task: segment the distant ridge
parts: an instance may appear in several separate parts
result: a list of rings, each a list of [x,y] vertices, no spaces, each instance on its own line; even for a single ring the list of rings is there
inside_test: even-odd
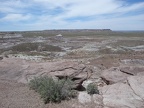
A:
[[[113,31],[110,29],[53,29],[51,30],[42,30],[45,31]]]
[[[94,32],[108,31],[113,31],[110,29],[51,29],[47,30],[39,30],[25,31],[0,31],[0,33],[13,33],[20,32],[18,33],[27,32],[87,32],[85,31],[89,32],[93,32],[96,31]]]

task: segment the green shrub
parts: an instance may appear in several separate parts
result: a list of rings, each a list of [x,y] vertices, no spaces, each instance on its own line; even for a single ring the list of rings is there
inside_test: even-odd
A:
[[[92,94],[90,95],[95,94],[99,94],[99,91],[96,85],[92,83],[91,83],[87,86],[87,90],[86,88],[88,94]]]
[[[72,86],[73,82],[69,79],[65,79],[56,81],[49,77],[45,76],[46,77],[33,78],[35,79],[31,80],[29,84],[30,88],[34,90],[40,94],[43,99],[45,103],[52,102],[61,102],[61,100],[64,100],[69,99],[75,97],[74,94],[73,89],[72,91]]]

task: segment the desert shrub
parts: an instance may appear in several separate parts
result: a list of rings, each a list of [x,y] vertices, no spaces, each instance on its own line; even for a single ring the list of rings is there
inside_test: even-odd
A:
[[[43,99],[45,103],[52,102],[62,102],[60,101],[65,100],[75,97],[76,95],[74,97],[74,91],[72,90],[72,86],[73,82],[69,79],[65,79],[56,81],[49,77],[45,76],[46,77],[33,78],[35,79],[31,80],[29,84],[30,88],[34,90],[40,94]]]
[[[90,95],[95,94],[99,94],[99,91],[96,85],[92,83],[90,83],[87,87],[86,89],[88,94],[92,94]]]

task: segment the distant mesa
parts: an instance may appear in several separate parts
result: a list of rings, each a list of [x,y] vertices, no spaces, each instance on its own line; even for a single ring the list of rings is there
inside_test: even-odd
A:
[[[79,32],[83,32],[87,31],[91,32],[95,32],[108,31],[113,31],[110,29],[55,29],[51,30],[45,30],[43,31],[52,32],[75,32],[75,31]]]
[[[52,29],[48,30],[41,30],[27,31],[0,31],[0,35],[11,34],[9,35],[13,34],[18,33],[33,32],[35,33],[44,32],[50,32],[54,33],[59,32],[103,32],[104,31],[109,32],[113,30],[110,29]],[[59,33],[57,36],[61,36]]]

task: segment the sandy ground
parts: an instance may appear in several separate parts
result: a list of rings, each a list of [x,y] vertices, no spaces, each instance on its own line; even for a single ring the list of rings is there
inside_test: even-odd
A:
[[[0,80],[0,108],[44,108],[45,105],[43,103],[38,94],[33,91],[34,90],[29,90],[28,86],[27,86],[23,84],[18,83],[11,81]]]

